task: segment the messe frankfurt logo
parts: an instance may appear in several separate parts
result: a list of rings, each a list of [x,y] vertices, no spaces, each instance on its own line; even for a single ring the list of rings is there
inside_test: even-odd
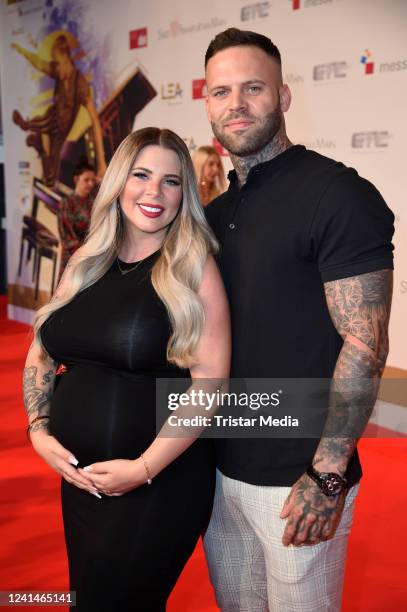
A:
[[[130,49],[140,48],[147,47],[147,28],[146,27],[135,30],[129,32],[130,40]]]
[[[293,10],[299,10],[301,7],[301,1],[302,1],[304,9],[305,8],[316,7],[325,4],[329,4],[335,1],[333,0],[289,0],[291,1],[292,7]]]
[[[364,65],[365,69],[365,74],[373,74],[374,72],[374,62],[370,61],[371,59],[371,54],[369,50],[367,49],[366,48],[363,54],[360,59],[360,62]]]

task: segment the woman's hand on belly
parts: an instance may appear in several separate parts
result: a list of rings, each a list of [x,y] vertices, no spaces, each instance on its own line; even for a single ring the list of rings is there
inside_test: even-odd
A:
[[[86,473],[82,476],[74,466],[78,463],[72,453],[61,445],[56,438],[48,433],[43,429],[30,433],[30,438],[34,449],[41,458],[53,469],[64,478],[67,482],[87,491],[98,497],[101,497],[93,485],[89,477]]]
[[[134,460],[118,459],[107,461],[94,463],[82,469],[80,467],[77,471],[85,477],[90,478],[94,486],[101,492],[107,495],[114,496],[120,496],[127,492],[137,488],[147,482],[146,470],[143,461],[139,459]]]

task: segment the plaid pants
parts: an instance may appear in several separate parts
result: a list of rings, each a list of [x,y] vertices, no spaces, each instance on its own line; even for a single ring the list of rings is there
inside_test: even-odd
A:
[[[252,485],[226,477],[218,471],[213,513],[204,541],[211,581],[214,587],[218,605],[223,612],[336,612],[340,610],[347,542],[352,522],[353,508],[359,485],[353,486],[348,493],[340,523],[333,538],[313,546],[295,547],[291,545],[286,548],[281,542],[286,520],[278,517],[291,487],[269,487]]]

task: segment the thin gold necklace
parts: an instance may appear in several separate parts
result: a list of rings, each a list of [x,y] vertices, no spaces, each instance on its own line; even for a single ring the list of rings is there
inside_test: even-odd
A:
[[[124,269],[120,266],[119,259],[117,256],[116,259],[117,265],[121,274],[121,275],[125,275],[133,271],[139,267],[139,265],[145,260],[140,260],[140,261],[136,263],[136,265],[131,268],[127,269]]]

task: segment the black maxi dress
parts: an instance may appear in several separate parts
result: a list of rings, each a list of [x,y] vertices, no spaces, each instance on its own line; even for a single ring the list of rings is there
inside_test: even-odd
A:
[[[95,462],[116,459],[134,459],[146,450],[156,436],[155,407],[155,378],[185,377],[189,373],[171,366],[166,360],[166,347],[171,331],[166,309],[152,287],[151,269],[159,255],[157,251],[138,265],[120,262],[120,268],[132,271],[122,275],[116,262],[99,281],[76,296],[73,301],[53,314],[41,328],[42,343],[53,359],[68,366],[67,372],[60,376],[52,398],[50,426],[52,435],[78,459],[80,468]],[[62,480],[61,488],[62,508],[70,577],[70,589],[76,592],[77,604],[75,609],[81,612],[152,612],[165,610],[167,598],[209,520],[214,492],[214,459],[210,440],[198,439],[192,446],[157,476],[151,485],[144,485],[121,496],[98,498]]]

